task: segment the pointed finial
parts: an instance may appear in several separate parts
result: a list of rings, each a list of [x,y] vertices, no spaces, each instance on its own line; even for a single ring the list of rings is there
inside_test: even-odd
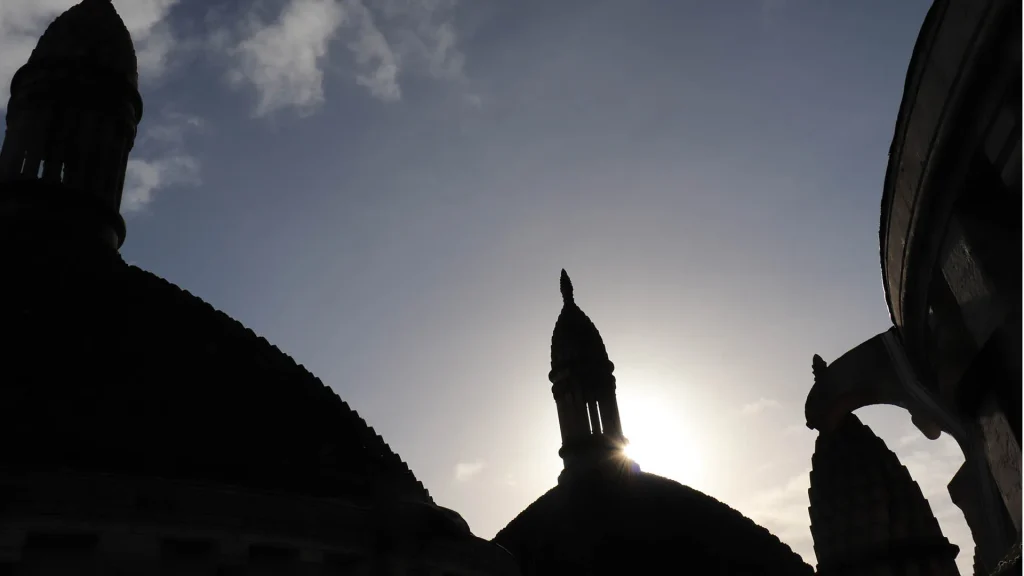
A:
[[[560,289],[563,300],[563,304],[566,305],[574,303],[573,296],[573,289],[571,281],[565,269],[562,269],[560,279]]]
[[[825,370],[827,369],[827,364],[819,355],[815,354],[812,359],[812,372],[816,381],[824,377]]]

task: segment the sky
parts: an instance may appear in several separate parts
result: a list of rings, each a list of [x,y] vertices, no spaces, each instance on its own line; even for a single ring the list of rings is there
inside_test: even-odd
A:
[[[812,383],[811,358],[816,352],[829,361],[890,326],[880,279],[877,227],[883,178],[905,74],[928,1],[749,0],[726,2],[631,0],[255,0],[113,0],[137,42],[145,113],[129,164],[122,210],[128,226],[123,258],[175,282],[264,335],[321,378],[362,414],[409,464],[440,504],[460,512],[477,535],[488,538],[557,481],[560,437],[547,375],[551,331],[560,308],[558,271],[569,270],[578,302],[600,328],[616,370],[623,427],[641,467],[700,489],[759,521],[813,564],[807,505],[808,472],[816,434],[803,426],[803,401]],[[900,408],[878,407],[858,411],[919,481],[948,537],[962,548],[958,561],[968,574],[973,548],[966,525],[944,488],[964,459],[952,439],[925,440]],[[0,4],[0,100],[46,24],[74,0],[3,0]]]

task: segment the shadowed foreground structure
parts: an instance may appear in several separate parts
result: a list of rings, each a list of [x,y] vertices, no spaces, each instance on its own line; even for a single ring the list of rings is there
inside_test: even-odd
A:
[[[959,574],[954,561],[958,551],[943,535],[927,501],[907,470],[878,437],[853,414],[848,414],[834,429],[820,435],[816,443],[811,475],[810,498],[811,531],[814,539],[819,575],[826,576],[885,573],[925,574],[939,576],[955,576]]]
[[[622,453],[626,443],[616,404],[614,369],[597,328],[576,304],[570,279],[563,269],[561,283],[564,303],[552,336],[550,377],[561,428],[563,469],[557,485],[532,504],[498,533],[494,540],[515,554],[525,575],[656,573],[679,569],[682,561],[688,569],[704,574],[741,574],[812,575],[814,570],[775,536],[723,503],[671,480],[643,472]]]
[[[0,163],[0,232],[5,281],[0,286],[3,318],[0,335],[4,375],[0,396],[0,574],[135,573],[220,574],[516,574],[515,563],[505,550],[473,536],[459,515],[438,506],[400,458],[344,401],[281,351],[203,301],[156,276],[124,263],[117,251],[126,234],[119,212],[127,159],[143,112],[131,37],[108,0],[86,0],[54,20],[13,82]]]
[[[235,574],[597,575],[662,573],[808,575],[816,572],[775,536],[723,503],[671,480],[645,473],[623,454],[626,441],[617,405],[614,369],[597,328],[577,305],[568,274],[561,272],[563,307],[552,336],[550,379],[560,427],[564,468],[553,487],[508,524],[490,543],[474,536],[457,512],[438,507],[401,458],[336,394],[277,348],[200,299],[120,258],[127,231],[119,213],[128,158],[143,111],[132,38],[108,0],[84,0],[54,21],[13,81],[0,162],[0,251],[6,280],[0,284],[0,361],[0,574],[134,573]],[[960,443],[968,460],[948,487],[975,535],[975,574],[1020,574],[1020,4],[1004,0],[939,0],[929,12],[910,66],[885,183],[880,232],[883,279],[894,326],[829,364],[815,355],[805,419],[819,433],[811,479],[811,526],[821,576],[954,575],[957,549],[944,538],[921,491],[894,455],[851,412],[882,402],[904,407],[929,439],[948,432]]]
[[[1020,574],[1021,509],[1021,233],[1021,3],[1008,0],[936,0],[927,14],[912,56],[890,151],[883,193],[879,233],[882,280],[893,327],[860,344],[830,364],[814,356],[815,381],[806,402],[806,424],[820,433],[812,476],[812,529],[822,575],[830,560],[863,556],[871,537],[936,542],[930,574],[947,574],[942,547],[923,507],[918,506],[919,521],[908,523],[900,536],[888,532],[898,521],[884,515],[871,521],[883,530],[864,528],[852,539],[864,541],[864,550],[851,547],[849,525],[815,514],[821,498],[844,501],[841,510],[854,510],[885,495],[901,503],[918,500],[917,488],[894,476],[883,490],[868,470],[888,470],[904,477],[894,466],[894,456],[876,442],[875,456],[840,474],[835,467],[874,441],[866,439],[867,430],[851,423],[851,412],[868,405],[885,404],[906,408],[916,426],[931,440],[948,433],[960,446],[966,461],[947,486],[953,502],[963,513],[974,539],[974,574]],[[865,483],[838,488],[848,474],[865,476]],[[832,548],[839,538],[850,547]]]

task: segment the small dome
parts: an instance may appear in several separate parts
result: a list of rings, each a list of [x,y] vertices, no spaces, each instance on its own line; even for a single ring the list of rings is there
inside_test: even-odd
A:
[[[572,283],[565,270],[561,271],[560,285],[563,298],[563,308],[556,322],[552,337],[551,350],[551,361],[552,375],[568,367],[582,364],[607,369],[611,364],[602,338],[597,328],[587,315],[577,306],[574,300]]]
[[[819,570],[857,567],[869,571],[892,560],[886,557],[865,555],[865,551],[876,549],[901,549],[922,563],[945,562],[952,568],[958,549],[945,538],[920,488],[893,452],[865,425],[853,414],[848,414],[834,430],[820,434],[815,445],[809,491],[811,528]]]
[[[666,573],[721,574],[769,574],[777,576],[813,576],[813,569],[785,544],[767,530],[727,505],[707,495],[672,480],[648,473],[625,473],[610,481],[598,478],[568,486],[561,484],[550,490],[523,511],[495,536],[494,541],[515,555],[526,575],[569,574],[653,574]]]
[[[29,63],[62,62],[93,68],[103,68],[124,75],[133,86],[138,86],[138,73],[137,58],[129,31],[109,0],[84,0],[56,18],[45,31],[30,56]]]

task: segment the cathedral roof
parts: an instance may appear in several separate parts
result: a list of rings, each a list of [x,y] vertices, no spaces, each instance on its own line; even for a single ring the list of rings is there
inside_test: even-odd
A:
[[[674,572],[685,568],[696,573],[761,573],[781,576],[813,574],[813,569],[788,547],[769,532],[724,503],[680,483],[650,473],[630,472],[619,475],[615,481],[596,480],[590,483],[560,484],[537,499],[496,535],[494,540],[517,556],[525,574],[544,574],[579,573],[580,566],[589,566],[593,574],[657,573]]]
[[[83,262],[64,269],[37,262],[18,277],[35,277],[38,281],[16,293],[10,284],[4,286],[5,320],[0,326],[0,344],[4,357],[4,387],[0,387],[0,439],[6,465],[21,469],[58,468],[155,477],[357,501],[402,500],[432,503],[426,489],[376,432],[331,389],[273,345],[197,297],[112,255],[108,262]]]
[[[587,315],[578,307],[574,299],[572,282],[563,268],[560,279],[560,286],[563,299],[563,307],[556,322],[552,337],[551,348],[551,373],[553,377],[564,369],[576,367],[583,368],[592,367],[604,370],[612,368],[603,340],[597,328]]]
[[[30,63],[54,62],[69,63],[90,68],[108,69],[126,77],[133,86],[137,87],[138,81],[137,58],[129,31],[109,0],[84,0],[56,18],[48,27],[38,42],[29,59]]]

